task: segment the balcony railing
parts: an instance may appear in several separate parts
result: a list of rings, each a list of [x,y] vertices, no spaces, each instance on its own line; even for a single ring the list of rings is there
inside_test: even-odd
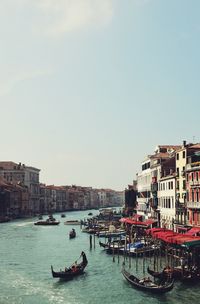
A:
[[[200,202],[187,202],[187,208],[200,209]]]

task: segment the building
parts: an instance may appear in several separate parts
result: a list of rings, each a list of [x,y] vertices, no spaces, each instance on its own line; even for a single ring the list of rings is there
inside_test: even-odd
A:
[[[158,201],[159,197],[158,192],[158,186],[161,178],[165,177],[172,174],[175,170],[175,152],[182,146],[178,145],[158,145],[155,149],[154,154],[148,156],[142,163],[142,172],[137,175],[138,189],[138,214],[142,215],[146,218],[152,217],[157,219],[160,225],[160,210],[158,207]]]
[[[194,144],[190,143],[188,144],[184,140],[182,146],[176,153],[176,219],[176,223],[179,227],[179,229],[183,228],[183,229],[187,228],[189,218],[189,214],[187,208],[191,202],[189,196],[187,198],[186,179],[186,166],[189,171],[190,165],[188,167],[188,160],[192,161],[193,160],[189,158],[196,152],[200,151],[200,144]]]
[[[160,226],[164,228],[170,229],[174,230],[174,223],[176,211],[175,200],[176,202],[176,182],[175,175],[174,173],[171,175],[165,176],[161,178],[160,179],[158,185],[158,207],[160,214]]]
[[[193,152],[195,153],[189,156],[188,155],[187,161],[185,173],[186,173],[186,193],[187,207],[188,225],[195,226],[200,226],[200,151],[197,152]]]
[[[25,165],[20,163],[18,164],[11,161],[1,161],[0,164],[0,176],[6,180],[6,181],[11,183],[12,184],[19,184],[28,188],[29,194],[29,203],[27,207],[27,214],[32,215],[39,212],[40,204],[40,196],[39,179],[39,175],[40,169],[28,166]]]

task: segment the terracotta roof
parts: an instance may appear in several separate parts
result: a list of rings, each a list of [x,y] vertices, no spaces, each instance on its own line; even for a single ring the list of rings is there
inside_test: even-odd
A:
[[[180,149],[182,146],[180,145],[158,145],[159,148],[166,148],[166,149],[170,148],[176,150]]]
[[[200,149],[200,143],[196,143],[198,144],[195,144],[189,147],[191,149]]]
[[[151,158],[169,158],[171,155],[167,152],[159,152],[161,153],[157,153],[151,156]]]

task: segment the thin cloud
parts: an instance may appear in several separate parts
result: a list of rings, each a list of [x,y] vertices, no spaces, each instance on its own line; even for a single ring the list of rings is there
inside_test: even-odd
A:
[[[50,69],[42,69],[44,70],[38,69],[33,69],[29,68],[29,69],[22,71],[14,72],[13,70],[11,73],[7,73],[7,75],[3,74],[4,73],[0,74],[0,96],[3,96],[9,94],[17,85],[23,81],[30,80],[38,77],[45,76],[53,74],[53,71]]]
[[[55,35],[64,34],[64,33],[83,29],[92,26],[97,27],[102,26],[106,26],[111,21],[113,14],[113,0],[41,0],[35,1],[36,7],[38,11],[37,18],[37,23],[36,30],[50,35]]]

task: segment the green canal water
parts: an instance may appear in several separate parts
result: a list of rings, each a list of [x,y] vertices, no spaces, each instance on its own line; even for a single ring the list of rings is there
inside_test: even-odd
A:
[[[0,304],[48,304],[55,303],[60,304],[64,303],[71,304],[107,304],[111,303],[120,304],[144,303],[153,304],[164,303],[177,304],[200,303],[200,283],[195,284],[188,286],[178,282],[172,291],[164,295],[156,296],[132,288],[124,278],[121,273],[121,269],[124,258],[116,256],[114,263],[112,255],[106,254],[98,244],[98,240],[96,237],[95,247],[91,251],[89,244],[89,234],[82,233],[79,226],[72,226],[64,225],[64,220],[79,219],[87,218],[88,211],[66,213],[66,218],[61,218],[60,214],[54,215],[61,223],[57,226],[35,226],[34,223],[37,219],[18,220],[0,225],[0,255],[1,259],[0,274]],[[52,264],[55,270],[69,266],[79,257],[82,250],[85,251],[88,258],[88,265],[84,275],[67,282],[61,282],[57,279],[52,278],[50,268]],[[68,234],[72,227],[76,228],[77,234],[77,238],[69,240]],[[139,265],[138,276],[144,276],[142,264],[142,260],[138,260]],[[135,272],[136,268],[136,261],[133,257],[131,260],[131,271]],[[93,214],[99,212],[92,210]],[[129,268],[129,262],[125,263]]]

